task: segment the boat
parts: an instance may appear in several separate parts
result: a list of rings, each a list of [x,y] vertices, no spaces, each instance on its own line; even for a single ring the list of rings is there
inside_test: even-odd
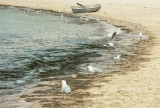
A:
[[[71,6],[73,12],[76,13],[84,13],[95,12],[99,10],[100,10],[101,6],[101,4],[87,5],[85,6],[79,3],[76,4],[80,6]]]

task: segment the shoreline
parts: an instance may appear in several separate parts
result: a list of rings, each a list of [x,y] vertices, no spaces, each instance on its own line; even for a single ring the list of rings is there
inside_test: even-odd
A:
[[[159,61],[157,63],[155,60],[156,56],[153,56],[153,51],[149,51],[151,47],[152,49],[156,46],[152,44],[157,41],[159,39],[158,35],[152,30],[154,29],[149,30],[149,28],[142,24],[133,22],[128,22],[124,20],[116,19],[115,18],[111,16],[111,17],[101,15],[94,13],[89,13],[89,16],[96,16],[100,18],[104,17],[107,21],[108,22],[114,25],[123,26],[128,26],[125,28],[128,28],[138,33],[139,32],[143,32],[143,33],[148,35],[151,39],[150,41],[152,41],[150,46],[145,49],[150,53],[146,55],[141,54],[141,56],[151,60],[146,62],[142,60],[141,61],[143,62],[141,62],[138,70],[134,71],[127,70],[125,75],[114,75],[109,78],[107,77],[102,79],[108,81],[108,80],[112,80],[108,83],[101,82],[98,84],[104,86],[100,88],[95,87],[97,82],[98,81],[92,81],[93,87],[88,90],[85,91],[88,92],[94,93],[95,89],[97,92],[94,94],[98,96],[98,98],[87,97],[86,97],[81,100],[86,101],[84,104],[87,107],[94,107],[89,105],[92,103],[95,107],[103,107],[108,105],[108,107],[136,107],[156,107],[160,106],[159,102],[158,104],[159,98],[159,88],[158,83],[159,85],[160,80],[158,80],[159,76],[158,70],[159,70],[157,66],[156,65],[156,69],[147,69],[148,68],[155,68],[153,64],[154,64],[155,61],[157,65]],[[38,103],[34,105],[30,108],[39,108],[40,104]],[[92,101],[91,102],[91,103],[87,103],[88,101]],[[159,55],[157,55],[158,57],[158,61],[159,59]],[[148,100],[147,97],[150,96]],[[158,34],[160,34],[159,31]],[[154,61],[152,59],[153,57]],[[119,83],[116,82],[119,81]],[[157,83],[154,82],[157,81]],[[155,87],[152,86],[155,85]],[[98,101],[101,100],[101,102]],[[160,46],[159,44],[158,47]],[[118,84],[121,83],[123,84]],[[141,86],[144,85],[146,86]],[[75,107],[77,106],[72,106]]]
[[[156,37],[152,36],[155,34],[150,31],[146,29],[143,28],[145,28],[142,24],[134,23],[123,20],[116,19],[111,17],[99,15],[96,14],[96,12],[94,13],[87,13],[89,17],[90,16],[96,18],[101,18],[102,20],[106,20],[106,22],[117,27],[119,26],[120,27],[132,30],[135,33],[142,33],[148,36],[150,41],[151,39],[152,41],[153,42]],[[25,9],[29,8],[27,9],[39,10],[51,12],[58,13],[62,13],[68,15],[72,15],[78,17],[83,15],[86,13],[72,13],[72,11],[66,11],[62,12],[64,11],[59,12],[58,10],[54,9],[49,9],[45,8],[47,9],[44,8],[44,9],[33,7],[22,6],[16,5],[0,4],[0,6],[14,7],[19,8],[27,8]]]
[[[88,13],[88,15],[96,18],[102,18],[102,20],[107,20],[107,23],[117,26],[123,26],[121,27],[125,26],[125,28],[130,29],[135,33],[137,33],[144,32],[142,33],[146,35],[151,39],[150,37],[152,37],[153,40],[154,38],[152,35],[154,34],[150,32],[152,31],[149,31],[143,28],[145,28],[142,24],[134,23],[123,20],[116,19],[111,17],[101,15],[97,15],[96,12],[94,13]],[[22,8],[26,8],[36,10],[40,10],[52,12],[59,13],[69,14],[68,15],[80,16],[86,13],[72,13],[72,11],[63,11],[65,12],[61,11],[60,13],[60,9],[59,11],[56,9],[42,8],[43,9],[36,7],[32,7],[17,5],[12,4],[14,5],[9,4],[11,5],[5,4],[1,4],[0,2],[0,6],[4,6],[11,7],[9,6],[13,7]]]

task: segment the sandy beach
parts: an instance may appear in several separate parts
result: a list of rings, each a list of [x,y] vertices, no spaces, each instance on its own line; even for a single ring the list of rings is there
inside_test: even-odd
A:
[[[160,108],[160,49],[159,51],[160,45],[160,0],[154,0],[124,0],[118,1],[120,0],[82,0],[84,1],[78,0],[0,0],[0,5],[7,5],[27,7],[37,9],[41,9],[57,11],[61,11],[67,13],[72,13],[71,6],[78,2],[84,4],[91,4],[98,3],[102,4],[101,10],[95,13],[89,13],[90,17],[91,16],[102,18],[108,21],[109,23],[120,26],[125,26],[130,29],[137,33],[141,32],[149,36],[151,42],[139,56],[139,59],[136,61],[132,60],[139,65],[136,70],[126,69],[122,67],[121,72],[110,76],[99,76],[93,81],[86,83],[81,84],[90,84],[92,87],[84,87],[88,89],[79,89],[72,94],[81,93],[76,97],[71,96],[69,100],[63,101],[59,104],[60,103],[49,103],[45,106],[41,103],[37,101],[32,103],[33,104],[26,107],[34,108],[49,107],[49,108],[60,107],[64,108],[69,107],[78,108],[76,107],[83,108],[127,108]],[[48,96],[48,99],[53,98],[50,96]],[[78,100],[77,97],[81,97]],[[58,85],[58,82],[55,83]]]

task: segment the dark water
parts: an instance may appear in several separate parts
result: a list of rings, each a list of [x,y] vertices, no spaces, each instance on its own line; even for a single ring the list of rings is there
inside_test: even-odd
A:
[[[109,24],[104,21],[99,21],[95,19],[88,17],[88,21],[79,17],[75,17],[67,15],[65,15],[62,19],[61,14],[63,13],[55,13],[44,11],[27,9],[10,7],[5,7],[1,6],[0,9],[0,96],[12,94],[21,92],[21,89],[29,85],[34,83],[42,78],[63,76],[81,72],[83,73],[87,72],[86,69],[86,64],[91,64],[103,69],[110,71],[116,71],[119,67],[114,65],[116,64],[110,59],[118,54],[133,54],[126,49],[131,45],[138,40],[138,35],[136,34],[129,33]],[[118,35],[114,41],[117,47],[115,48],[107,48],[103,46],[106,42],[104,35],[113,31],[117,31]],[[136,38],[133,43],[133,37]],[[126,60],[123,57],[122,60]]]

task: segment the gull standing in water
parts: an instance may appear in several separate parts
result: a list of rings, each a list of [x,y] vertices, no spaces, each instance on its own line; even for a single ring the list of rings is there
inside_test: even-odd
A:
[[[87,71],[88,70],[92,73],[94,74],[103,73],[103,71],[94,67],[90,65],[87,67]]]
[[[114,33],[111,33],[104,36],[107,37],[107,45],[109,45],[111,47],[115,46],[114,45],[112,42],[115,37],[117,33],[116,32],[112,32]],[[104,46],[106,46],[105,44]]]
[[[61,16],[63,19],[63,14]]]
[[[142,33],[139,33],[139,36],[140,40],[148,40],[150,38],[148,36]]]
[[[139,36],[143,36],[143,33],[139,33]]]
[[[71,93],[71,89],[70,86],[68,86],[65,80],[63,80],[61,81],[62,85],[61,92],[67,94],[70,94]],[[63,94],[63,98],[64,100],[64,96]],[[67,95],[67,96],[68,96],[69,95]]]
[[[139,33],[140,40],[142,40],[143,34],[144,33]]]
[[[86,18],[85,17],[85,21],[88,21],[90,19]]]
[[[117,55],[116,57],[112,58],[116,65],[116,61],[121,59],[120,58],[121,55]]]

